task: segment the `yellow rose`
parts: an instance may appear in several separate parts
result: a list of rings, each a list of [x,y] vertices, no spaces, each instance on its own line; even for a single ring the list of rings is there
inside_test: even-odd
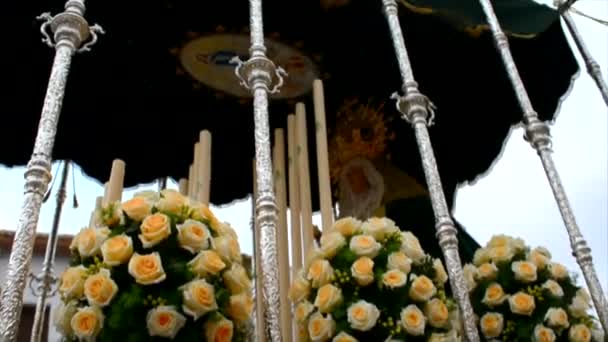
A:
[[[358,220],[351,217],[346,217],[348,218],[343,218],[335,222],[332,229],[337,231],[341,233],[344,237],[349,237],[360,231],[361,229],[362,222]]]
[[[334,276],[334,271],[331,265],[327,260],[323,259],[318,259],[313,261],[308,271],[307,279],[312,281],[312,288],[317,288],[322,286],[331,282],[331,281]]]
[[[535,302],[534,297],[527,294],[523,292],[519,292],[509,298],[509,303],[511,311],[516,314],[528,316],[532,314],[535,309]]]
[[[423,260],[426,256],[422,248],[418,239],[415,235],[410,232],[401,232],[402,241],[401,250],[410,258],[415,262],[419,262]]]
[[[129,262],[128,267],[129,274],[134,277],[138,284],[147,285],[156,284],[161,282],[167,278],[163,268],[161,258],[158,252],[145,255],[139,255],[138,253],[134,253]]]
[[[333,258],[337,254],[340,249],[346,245],[346,240],[341,233],[334,231],[335,232],[330,232],[322,235],[320,239],[320,248],[322,252],[326,258]]]
[[[187,264],[191,266],[192,271],[199,276],[216,275],[220,272],[226,268],[226,264],[222,260],[220,256],[215,252],[211,250],[205,250],[200,252],[197,256]]]
[[[449,311],[445,303],[439,299],[436,298],[431,300],[425,304],[424,311],[430,325],[436,328],[443,328],[447,326],[449,322]]]
[[[325,284],[319,288],[316,298],[315,297],[314,305],[318,308],[321,313],[329,313],[338,305],[343,301],[343,298],[341,289],[331,284]]]
[[[520,238],[515,238],[511,241],[511,245],[513,249],[514,249],[516,253],[519,252],[527,250],[525,249],[527,248],[524,240]]]
[[[180,247],[192,253],[196,253],[202,250],[209,248],[210,244],[211,235],[207,227],[199,221],[188,219],[182,224],[177,226],[178,236],[178,240]]]
[[[75,299],[65,304],[61,301],[58,306],[57,305],[53,311],[53,324],[58,332],[59,332],[64,336],[69,336],[73,334],[71,326],[71,320],[77,311],[77,307],[78,303]]]
[[[500,336],[503,330],[504,324],[504,319],[501,313],[486,313],[481,317],[480,322],[481,331],[484,336],[489,339],[492,338],[496,338]]]
[[[502,246],[492,247],[488,252],[489,256],[492,261],[496,263],[509,261],[514,257],[515,253],[513,249],[510,245],[504,245],[506,246]]]
[[[174,306],[158,306],[148,311],[147,316],[147,328],[149,336],[156,336],[174,339],[177,334],[184,326],[186,322],[186,317],[179,313]]]
[[[72,318],[71,321],[71,329],[76,337],[82,340],[94,340],[95,338],[102,328],[104,323],[104,316],[100,309],[94,306],[90,307],[79,308]]]
[[[234,263],[230,268],[222,274],[223,279],[226,286],[231,294],[237,294],[243,292],[249,292],[251,289],[251,281],[248,275],[246,269],[242,265]]]
[[[492,307],[499,305],[505,302],[504,301],[508,299],[508,295],[504,291],[500,284],[496,283],[491,283],[486,289],[482,303],[486,304],[487,306]]]
[[[407,275],[401,271],[396,269],[392,269],[394,270],[389,270],[383,274],[382,278],[383,284],[387,287],[392,289],[397,288],[404,287],[407,282]]]
[[[588,342],[590,341],[592,336],[591,332],[589,328],[583,324],[578,324],[574,325],[570,328],[568,333],[569,341],[574,342]]]
[[[226,311],[230,318],[236,322],[239,323],[247,321],[249,319],[253,309],[253,301],[252,296],[244,292],[239,294],[231,296],[229,300],[227,311]]]
[[[500,247],[512,245],[511,244],[513,240],[514,239],[510,237],[502,234],[498,235],[496,235],[491,238],[487,245],[489,247]]]
[[[152,206],[151,202],[147,199],[143,197],[135,197],[123,203],[122,204],[122,209],[128,217],[137,222],[141,222],[145,217],[151,214]]]
[[[230,237],[236,240],[238,240],[238,235],[234,229],[227,223],[220,223],[219,227],[219,235],[229,236]]]
[[[240,247],[237,240],[229,236],[218,236],[213,241],[213,247],[219,254],[223,259],[229,262],[233,262],[242,263],[242,256],[241,252]]]
[[[376,257],[378,253],[382,247],[371,235],[357,235],[351,238],[349,247],[356,255],[361,256],[366,256],[372,258]]]
[[[374,263],[372,259],[368,257],[360,257],[352,264],[351,268],[351,272],[352,276],[355,280],[360,286],[366,286],[374,281],[374,273],[373,271]]]
[[[209,208],[209,207],[203,204],[197,202],[193,202],[189,204],[192,209],[190,217],[195,220],[202,221],[208,223],[209,228],[215,232],[219,233],[222,224],[220,222]]]
[[[110,234],[110,230],[107,228],[97,228],[89,227],[81,230],[74,238],[72,244],[78,252],[81,257],[84,258],[93,256],[99,254],[103,242],[107,239]]]
[[[294,311],[294,317],[297,322],[301,324],[305,322],[310,314],[314,311],[314,305],[308,301],[307,300],[303,300],[296,305]]]
[[[289,298],[294,302],[298,302],[308,297],[311,290],[311,286],[309,281],[303,277],[303,276],[300,272],[295,278],[292,282],[289,291]]]
[[[84,284],[84,293],[90,306],[104,307],[108,305],[117,293],[118,287],[112,278],[111,279],[110,271],[106,269],[100,269],[98,273],[87,278]]]
[[[182,214],[183,210],[187,203],[186,198],[177,191],[170,189],[166,189],[161,192],[161,197],[156,205],[159,210],[163,212],[171,213],[177,215]]]
[[[435,276],[433,280],[438,284],[442,285],[446,283],[448,280],[448,275],[440,259],[434,259],[433,263],[433,267],[435,271]]]
[[[67,268],[63,273],[60,278],[60,284],[58,290],[62,297],[66,299],[79,299],[83,297],[84,291],[84,284],[87,277],[87,269],[83,265],[79,265],[79,266]]]
[[[374,304],[367,302],[363,300],[360,300],[355,303],[349,306],[347,313],[347,317],[351,328],[355,330],[362,331],[368,331],[373,328],[376,324],[380,316],[380,312]]]
[[[421,276],[412,275],[411,277],[413,280],[409,290],[409,297],[416,301],[423,302],[427,301],[436,294],[436,288],[432,281],[427,277],[423,275]]]
[[[550,262],[550,259],[551,255],[546,249],[539,247],[531,251],[528,256],[528,260],[531,262],[540,270],[544,269]]]
[[[545,327],[541,324],[535,326],[534,333],[535,341],[542,342],[552,342],[556,341],[556,336],[553,330]]]
[[[120,201],[109,203],[103,207],[95,211],[94,216],[94,226],[99,227],[105,226],[109,227],[113,227],[119,224],[124,223],[124,217]]]
[[[321,313],[317,312],[310,317],[308,324],[308,332],[310,339],[314,342],[328,341],[334,334],[335,330],[335,321],[330,317],[332,316],[324,317]]]
[[[557,280],[561,280],[566,278],[569,276],[567,268],[564,265],[557,263],[554,262],[549,265],[549,269],[551,273],[552,278]]]
[[[495,280],[498,273],[498,269],[497,266],[493,263],[484,263],[477,267],[477,275],[480,280]]]
[[[110,238],[104,241],[101,247],[102,254],[104,263],[109,266],[116,266],[128,262],[133,253],[133,243],[131,237],[125,234],[121,234]]]
[[[144,248],[150,248],[158,244],[170,236],[171,232],[171,223],[170,218],[166,215],[160,213],[156,213],[145,218],[141,224],[140,229],[141,233],[139,236],[140,241],[141,241]]]
[[[516,279],[521,281],[527,283],[533,282],[537,280],[537,269],[534,263],[523,261],[517,261],[512,263],[511,268],[514,274]]]
[[[428,342],[454,342],[461,341],[461,340],[454,330],[450,332],[446,333],[432,333],[430,337],[429,338]]]
[[[564,296],[564,292],[561,286],[556,281],[549,279],[542,286],[543,288],[547,290],[552,297],[556,298],[560,298]]]
[[[477,278],[478,272],[477,268],[471,264],[466,264],[463,268],[463,275],[468,288],[469,292],[474,290],[476,288],[477,284],[475,279]]]
[[[569,323],[568,315],[564,309],[560,308],[550,308],[547,312],[545,316],[545,320],[550,327],[559,328],[568,328],[570,324]]]
[[[313,262],[317,260],[318,259],[323,259],[324,255],[318,247],[314,244],[313,245],[307,252],[306,251],[303,267],[303,269],[308,270]]]
[[[388,256],[387,263],[387,269],[397,269],[401,271],[406,274],[410,273],[411,269],[412,260],[408,258],[404,252],[399,251],[397,252],[393,252]]]
[[[358,340],[352,336],[348,334],[343,331],[342,331],[332,339],[332,342],[358,342]]]
[[[218,309],[217,303],[215,297],[214,287],[203,279],[199,279],[197,280],[193,280],[182,287],[183,301],[182,310],[188,315],[192,316],[195,321],[202,316],[211,311]]]
[[[219,319],[221,320],[208,320],[204,325],[204,331],[207,341],[220,342],[228,342],[232,341],[234,332],[234,326],[233,322],[224,318]]]
[[[362,224],[361,229],[364,234],[373,236],[376,240],[381,241],[391,234],[399,232],[399,228],[395,224],[395,222],[385,217],[380,218],[376,217],[372,217]]]
[[[401,311],[400,316],[402,326],[408,334],[415,336],[420,336],[424,335],[425,328],[426,324],[426,319],[421,310],[414,304],[410,304],[405,308]]]
[[[474,255],[473,260],[474,265],[479,266],[490,261],[489,250],[485,248],[479,248],[479,249],[475,251]]]

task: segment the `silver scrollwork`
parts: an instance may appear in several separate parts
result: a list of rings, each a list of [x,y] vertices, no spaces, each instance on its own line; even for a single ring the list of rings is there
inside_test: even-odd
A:
[[[90,26],[83,16],[74,11],[67,11],[67,10],[53,17],[48,11],[40,15],[36,19],[43,21],[41,25],[40,31],[43,36],[42,41],[45,44],[50,47],[55,47],[58,40],[61,39],[61,35],[67,32],[58,29],[61,27],[65,30],[66,26],[70,26],[70,30],[77,30],[78,32],[79,41],[78,45],[83,45],[75,51],[81,53],[91,51],[91,47],[97,43],[98,39],[98,35],[106,33],[101,26],[97,24]],[[52,33],[48,33],[50,29]]]

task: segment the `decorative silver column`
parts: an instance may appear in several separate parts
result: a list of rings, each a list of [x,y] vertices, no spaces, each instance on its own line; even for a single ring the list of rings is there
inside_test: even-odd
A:
[[[382,0],[385,14],[389,25],[403,83],[402,89],[405,96],[400,96],[396,93],[391,97],[397,100],[397,108],[402,115],[402,118],[410,123],[414,129],[422,161],[436,222],[437,237],[445,258],[451,286],[459,305],[464,322],[466,340],[473,342],[480,340],[464,277],[458,249],[457,231],[455,227],[446,201],[428,131],[427,126],[432,124],[434,106],[430,100],[418,90],[418,85],[415,80],[403,36],[398,16],[398,8],[395,0]]]
[[[68,74],[72,57],[75,52],[88,51],[90,46],[96,42],[96,33],[103,31],[97,26],[90,27],[83,17],[85,6],[83,0],[67,0],[64,12],[53,17],[46,13],[39,17],[44,20],[41,30],[44,36],[43,42],[55,48],[56,52],[42,111],[33,153],[25,173],[24,200],[10,256],[7,275],[3,285],[0,300],[0,341],[5,342],[16,341],[23,303],[23,296],[32,256],[32,252],[42,199],[47,189],[50,178],[51,155],[53,147]],[[54,34],[54,40],[51,40],[46,30],[49,26]],[[90,37],[92,38],[90,42],[81,47],[82,43]]]
[[[281,341],[279,306],[280,302],[277,251],[276,230],[278,218],[276,201],[273,188],[273,183],[268,106],[268,95],[278,92],[283,83],[283,76],[287,76],[284,70],[276,65],[266,57],[265,52],[262,11],[262,0],[250,0],[250,24],[251,40],[250,57],[247,61],[243,62],[236,57],[233,61],[238,63],[235,72],[242,85],[251,91],[254,99],[255,149],[257,183],[256,206],[256,223],[259,227],[260,237],[260,248],[265,308],[265,321],[270,340],[274,342]]]
[[[30,287],[37,298],[34,320],[31,337],[31,342],[41,342],[42,334],[44,328],[47,297],[52,297],[56,292],[56,288],[57,278],[54,274],[54,264],[58,234],[59,225],[63,207],[66,197],[66,192],[67,180],[71,163],[70,161],[64,161],[64,165],[61,178],[60,185],[57,195],[57,201],[51,231],[48,237],[43,266],[41,274],[34,276],[32,273],[30,281]]]
[[[540,121],[537,114],[533,108],[510,51],[507,37],[502,30],[492,6],[489,0],[479,0],[487,18],[490,27],[497,47],[517,97],[520,106],[523,112],[523,122],[525,126],[525,138],[537,152],[540,158],[566,227],[569,236],[573,254],[582,270],[604,331],[608,332],[608,305],[593,265],[591,250],[581,233],[555,165],[552,156],[550,130],[547,124]]]

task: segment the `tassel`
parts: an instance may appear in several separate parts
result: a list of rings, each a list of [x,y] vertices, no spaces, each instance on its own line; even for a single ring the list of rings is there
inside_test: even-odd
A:
[[[47,201],[50,197],[50,196],[52,189],[52,185],[47,191],[44,196],[43,199],[42,203],[46,203]]]
[[[74,191],[73,196],[73,207],[75,210],[79,206],[76,193],[75,176],[75,167],[73,163],[70,161],[67,162],[71,163],[72,169],[73,191]]]

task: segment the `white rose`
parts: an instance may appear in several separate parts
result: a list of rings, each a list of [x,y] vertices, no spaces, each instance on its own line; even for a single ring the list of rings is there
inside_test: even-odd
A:
[[[503,330],[504,324],[504,319],[501,313],[491,313],[491,312],[483,315],[480,320],[480,325],[482,334],[487,338],[495,338],[499,337]]]
[[[352,329],[360,331],[368,331],[375,326],[380,315],[380,312],[376,306],[363,300],[360,300],[355,303],[349,306],[347,313],[348,321]]]
[[[561,280],[566,278],[569,276],[567,268],[563,265],[558,263],[552,262],[554,263],[549,264],[549,269],[551,273],[551,277],[556,280]]]
[[[403,287],[407,282],[407,275],[401,271],[397,269],[392,269],[384,273],[382,277],[382,283],[387,287],[393,289]]]
[[[217,252],[210,250],[203,250],[197,254],[197,256],[188,263],[194,273],[200,276],[213,276],[218,274],[226,268],[226,264],[222,260],[222,259]]]
[[[321,313],[329,313],[338,305],[342,303],[343,297],[341,289],[331,284],[325,284],[319,288],[314,303]]]
[[[330,232],[322,235],[320,239],[320,243],[321,247],[320,248],[322,252],[326,258],[333,258],[337,254],[340,249],[346,245],[346,240],[342,234],[338,232],[334,231],[335,232]]]
[[[401,250],[410,258],[415,262],[419,262],[423,260],[426,256],[422,248],[418,239],[415,235],[408,231],[408,232],[401,232],[402,241]]]
[[[192,316],[195,321],[202,316],[211,311],[218,309],[217,303],[215,297],[215,292],[214,287],[203,279],[196,280],[193,280],[182,287],[183,301],[182,310],[188,315]]]
[[[517,261],[512,263],[511,268],[514,274],[516,279],[521,281],[527,283],[533,282],[537,280],[537,270],[536,265],[530,262],[522,261]]]
[[[358,220],[351,217],[347,217],[336,221],[331,229],[341,233],[344,237],[349,237],[353,235],[361,230],[362,222]]]
[[[237,240],[228,235],[220,236],[213,239],[213,247],[220,255],[223,259],[229,262],[233,262],[242,263],[242,256],[241,252],[240,247]]]
[[[152,210],[153,202],[148,199],[144,197],[137,196],[121,204],[122,209],[130,219],[137,222],[141,222],[146,216],[150,215]]]
[[[552,342],[556,341],[556,336],[553,330],[546,327],[541,324],[539,324],[535,326],[534,331],[534,335],[535,341],[540,342]]]
[[[497,234],[499,235],[494,235],[487,244],[487,246],[492,248],[497,247],[507,246],[512,244],[513,238],[509,236],[502,234]]]
[[[79,254],[83,258],[90,257],[99,254],[103,242],[107,239],[110,234],[110,230],[106,227],[100,228],[89,227],[81,230],[74,238],[73,244],[76,248]]]
[[[388,256],[387,263],[387,269],[397,269],[401,271],[407,275],[411,270],[412,259],[411,261],[404,252],[399,251],[397,252],[393,252]]]
[[[466,264],[463,268],[463,275],[468,288],[469,292],[473,291],[476,287],[477,285],[475,280],[477,276],[478,272],[477,268],[471,264]]]
[[[549,279],[541,286],[545,289],[548,290],[548,291],[552,297],[557,298],[561,298],[564,296],[564,292],[561,286],[556,281]]]
[[[310,317],[308,324],[308,332],[310,339],[314,342],[328,341],[334,334],[336,326],[335,322],[329,314],[326,318],[321,313],[317,312]]]
[[[167,238],[171,235],[171,220],[167,215],[159,213],[154,214],[146,217],[143,221],[140,226],[140,230],[141,234],[138,236],[144,248],[150,248],[157,245]]]
[[[247,321],[250,317],[253,309],[253,300],[252,296],[248,293],[242,292],[242,293],[230,296],[229,302],[226,311],[229,317],[234,321],[238,323],[243,323]]]
[[[128,266],[128,271],[131,276],[133,276],[138,284],[149,285],[160,283],[166,279],[166,275],[163,268],[161,258],[158,252],[145,255],[140,255],[136,252],[130,259]]]
[[[178,236],[178,240],[180,247],[192,253],[196,253],[202,250],[210,248],[210,243],[211,235],[206,225],[198,221],[188,219],[182,224],[177,226]]]
[[[493,263],[484,263],[480,265],[479,265],[477,269],[477,277],[481,280],[495,280],[498,273],[498,269],[497,266]]]
[[[352,336],[348,334],[343,331],[342,331],[332,339],[332,342],[358,342],[358,340]]]
[[[60,332],[63,336],[71,336],[73,332],[71,326],[71,320],[77,311],[78,301],[72,300],[65,304],[61,300],[57,307],[53,311],[53,324],[59,333]]]
[[[509,297],[509,304],[511,312],[515,313],[520,315],[531,316],[535,308],[535,302],[534,297],[523,292],[519,292]]]
[[[72,318],[71,321],[71,329],[76,337],[82,340],[94,340],[104,325],[104,316],[100,309],[94,306],[92,307],[87,307],[79,308]]]
[[[486,304],[487,306],[492,307],[500,305],[505,302],[504,301],[508,299],[508,295],[504,291],[501,285],[497,283],[491,283],[486,289],[482,303]]]
[[[243,292],[249,292],[251,288],[251,280],[248,275],[246,270],[241,264],[233,263],[229,269],[225,271],[222,275],[225,285],[232,294],[237,294]]]
[[[491,260],[496,263],[511,261],[511,259],[515,256],[515,252],[513,248],[509,245],[504,245],[506,246],[501,246],[493,247],[489,249],[488,254]]]
[[[221,224],[220,222],[219,233],[221,235],[223,235],[228,236],[234,239],[238,240],[238,235],[234,229],[233,229],[229,223],[222,222]]]
[[[594,324],[594,328],[593,326],[591,330],[592,332],[592,340],[595,342],[605,342],[605,335],[602,327],[598,324]]]
[[[315,308],[313,304],[306,300],[303,300],[296,305],[294,311],[294,317],[296,321],[297,322],[301,324],[305,322],[308,318],[309,315],[313,312]]]
[[[479,248],[479,249],[475,251],[474,255],[473,260],[474,265],[478,266],[485,263],[489,262],[491,258],[490,258],[488,249],[484,248]]]
[[[402,326],[408,334],[415,336],[420,336],[424,335],[425,327],[426,323],[426,319],[424,315],[420,309],[414,304],[410,304],[405,308],[401,311],[400,316]]]
[[[512,247],[515,251],[515,253],[518,253],[522,251],[525,251],[526,249],[527,248],[524,240],[520,238],[515,238],[511,241],[511,245]]]
[[[574,342],[588,342],[591,340],[592,334],[590,330],[586,325],[582,324],[578,324],[574,325],[570,328],[568,333],[569,341]]]
[[[380,241],[384,240],[388,236],[393,233],[399,232],[399,228],[395,224],[395,222],[389,219],[384,217],[381,218],[375,217],[369,219],[362,224],[361,228],[364,234],[373,236],[376,240]]]
[[[411,285],[409,289],[409,297],[415,301],[422,302],[427,301],[437,293],[436,288],[432,281],[427,277],[423,275],[421,276],[417,276],[413,273],[411,276],[412,281]]]
[[[101,247],[101,251],[104,263],[109,266],[116,266],[128,262],[131,257],[133,253],[133,243],[131,237],[125,234],[121,234],[110,238],[104,241]]]
[[[349,247],[353,252],[359,256],[366,256],[371,258],[375,258],[382,247],[382,245],[375,240],[373,236],[369,235],[357,235],[351,238]]]
[[[587,315],[587,311],[590,309],[590,305],[586,298],[577,294],[573,299],[571,303],[568,307],[568,310],[572,316],[576,318],[580,318],[585,316]]]
[[[79,265],[79,266],[67,268],[63,273],[60,278],[60,284],[58,290],[62,297],[68,299],[79,299],[83,297],[84,291],[84,283],[87,277],[87,269],[83,265]]]
[[[559,328],[568,328],[570,324],[569,325],[568,315],[564,309],[560,308],[550,308],[547,312],[544,319],[550,327]]]
[[[424,307],[424,312],[429,321],[429,325],[438,328],[443,328],[447,326],[449,322],[449,311],[445,303],[439,299],[435,298],[426,303]]]
[[[203,327],[203,331],[207,341],[220,342],[230,342],[233,340],[234,330],[234,323],[231,321],[223,317],[218,320],[214,320],[210,319],[206,321]]]
[[[551,254],[545,249],[541,247],[537,247],[530,252],[528,256],[528,260],[536,265],[537,269],[541,270],[545,268],[550,262]]]
[[[434,259],[433,263],[433,267],[435,271],[435,276],[433,280],[438,284],[442,285],[446,283],[448,280],[448,275],[440,259]]]
[[[177,215],[182,214],[184,208],[187,204],[186,198],[177,191],[170,189],[166,189],[161,192],[161,197],[156,206],[160,211],[165,212],[171,213]]]
[[[111,277],[110,271],[102,268],[97,274],[92,275],[87,278],[84,284],[84,293],[90,306],[104,307],[110,304],[111,301],[118,291],[118,287],[114,280]]]
[[[352,264],[351,269],[351,275],[360,286],[366,286],[374,281],[374,273],[373,271],[374,263],[372,259],[368,257],[360,257]]]
[[[158,306],[148,311],[146,320],[147,322],[147,328],[149,336],[156,336],[174,339],[177,334],[184,326],[186,322],[186,317],[179,313],[174,306]]]
[[[328,260],[322,259],[316,259],[311,265],[308,271],[307,279],[312,281],[312,288],[317,288],[322,286],[331,282],[334,275],[334,271],[331,265]]]

